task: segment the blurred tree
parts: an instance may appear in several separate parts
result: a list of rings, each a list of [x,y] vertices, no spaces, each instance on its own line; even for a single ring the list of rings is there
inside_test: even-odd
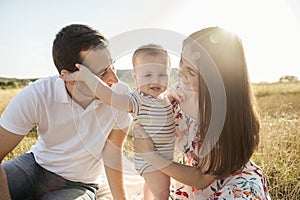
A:
[[[297,82],[298,80],[296,76],[284,75],[286,76],[282,76],[279,80],[279,82]]]

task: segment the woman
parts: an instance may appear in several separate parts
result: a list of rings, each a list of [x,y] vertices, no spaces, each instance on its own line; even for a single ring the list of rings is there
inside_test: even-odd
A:
[[[171,187],[171,193],[172,199],[270,199],[267,188],[265,179],[260,168],[253,163],[250,159],[259,142],[259,120],[254,106],[253,95],[251,90],[243,48],[239,37],[218,27],[211,27],[199,31],[192,34],[184,41],[179,73],[181,80],[180,84],[175,91],[174,97],[182,100],[178,103],[181,110],[177,115],[178,127],[176,137],[178,150],[180,151],[179,162],[172,162],[159,155],[155,150],[152,142],[142,128],[137,124],[137,130],[135,134],[135,150],[147,161],[175,180]]]

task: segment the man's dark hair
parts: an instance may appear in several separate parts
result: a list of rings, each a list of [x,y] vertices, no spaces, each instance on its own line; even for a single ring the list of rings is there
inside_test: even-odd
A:
[[[95,48],[103,48],[107,47],[108,42],[104,36],[98,31],[93,29],[87,25],[77,24],[73,24],[67,26],[63,28],[58,32],[54,41],[53,40],[52,54],[54,63],[59,73],[64,69],[73,72],[79,70],[75,66],[76,63],[82,63],[84,58],[81,57],[79,52],[89,50]]]

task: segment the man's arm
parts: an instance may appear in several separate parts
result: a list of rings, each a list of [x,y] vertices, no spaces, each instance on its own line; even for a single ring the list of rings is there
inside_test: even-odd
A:
[[[0,162],[2,162],[3,158],[11,151],[15,148],[24,137],[23,135],[17,135],[10,132],[6,130],[0,126]],[[10,200],[11,198],[9,192],[6,175],[1,165],[0,166],[0,199],[3,200]]]
[[[114,199],[123,200],[121,199],[126,199],[123,176],[122,159],[122,150],[124,141],[126,137],[126,133],[128,132],[128,128],[121,130],[112,130],[110,134],[103,150],[103,158],[105,166],[105,169],[108,180],[112,194]]]

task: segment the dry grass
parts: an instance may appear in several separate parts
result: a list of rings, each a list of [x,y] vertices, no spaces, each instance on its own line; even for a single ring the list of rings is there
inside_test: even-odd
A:
[[[1,114],[9,102],[21,89],[4,89],[6,90],[0,89],[0,112]]]
[[[253,159],[258,165],[262,167],[268,180],[268,186],[272,199],[300,199],[300,147],[299,143],[300,133],[300,82],[296,83],[285,83],[263,84],[255,84],[254,88],[257,99],[258,108],[261,118],[261,140],[259,148],[255,152]],[[34,129],[33,132],[26,137],[16,148],[16,149],[5,158],[6,160],[16,156],[28,150],[32,144],[36,141],[36,133]],[[19,90],[15,89],[10,90],[0,90],[1,101],[0,104],[0,113],[2,112],[6,105],[10,100]],[[133,151],[132,142],[132,133],[130,133],[125,145],[125,153],[128,154]]]
[[[35,142],[37,138],[36,129],[34,128],[21,142],[15,149],[4,158],[4,161],[15,157],[29,150],[30,148]],[[0,113],[2,113],[7,105],[10,101],[21,89],[17,88],[19,89],[0,89]]]
[[[261,119],[261,138],[260,145],[253,157],[256,163],[262,167],[268,179],[268,186],[272,199],[300,199],[300,147],[299,143],[300,131],[300,82],[296,83],[264,84],[253,85],[257,98],[257,102]]]

